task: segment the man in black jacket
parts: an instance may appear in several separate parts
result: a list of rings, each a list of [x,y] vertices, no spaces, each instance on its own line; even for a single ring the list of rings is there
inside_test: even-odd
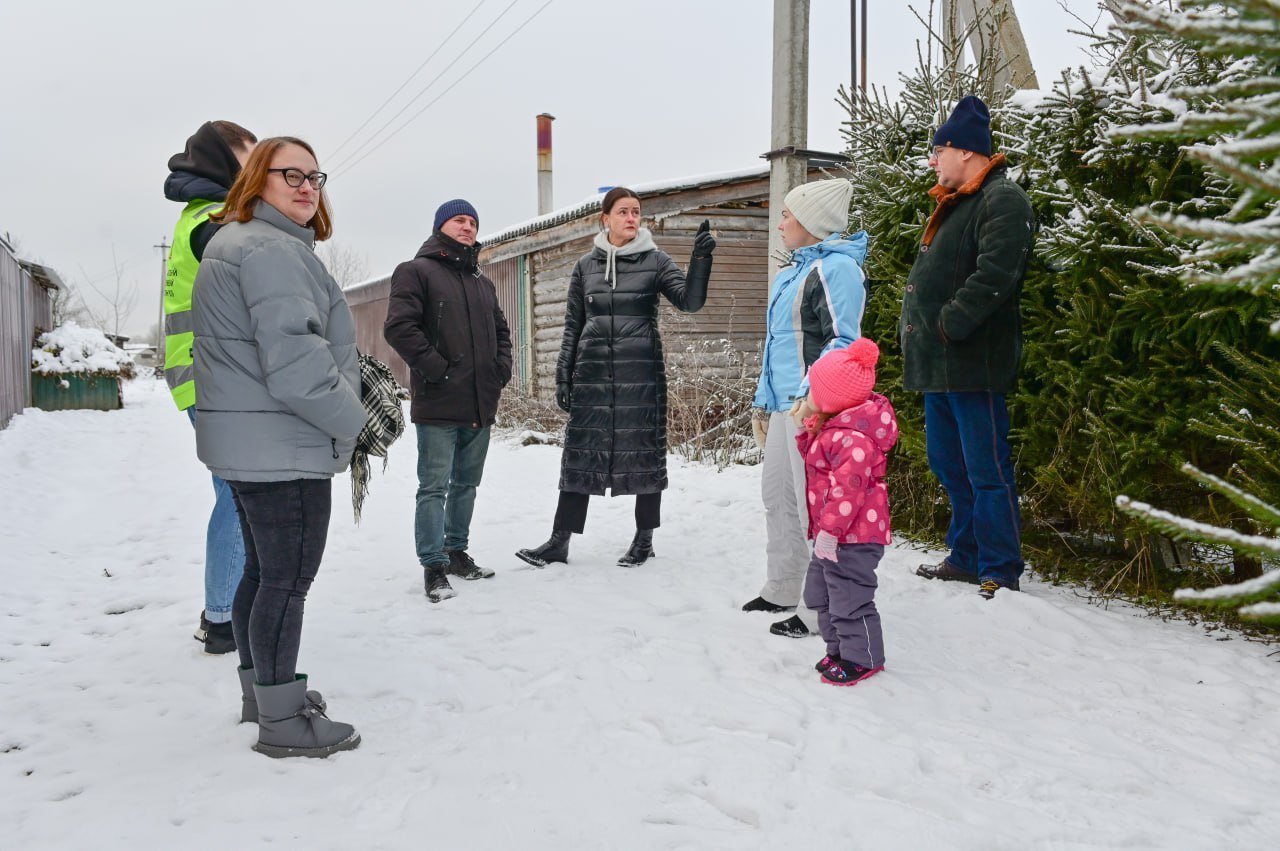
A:
[[[399,265],[393,274],[384,337],[411,368],[411,417],[418,435],[418,481],[415,521],[415,541],[428,598],[434,603],[455,596],[445,573],[471,579],[493,577],[493,570],[478,566],[467,552],[476,489],[480,482],[501,391],[512,375],[510,330],[498,302],[494,283],[478,269],[478,213],[468,201],[457,199],[444,203],[436,212],[432,236],[425,242],[414,259]]]
[[[922,565],[916,573],[925,577],[979,584],[979,593],[990,600],[1000,588],[1017,590],[1024,566],[1020,552],[1020,511],[1008,438],[1009,420],[1005,396],[1013,387],[1022,346],[1019,298],[1036,222],[1026,193],[1006,176],[1004,154],[992,155],[989,113],[983,101],[970,95],[961,100],[946,123],[936,131],[931,162],[939,182],[929,193],[939,202],[927,225],[908,279],[898,329],[904,356],[904,389],[924,392],[927,457],[948,494],[953,511],[946,539],[950,553],[940,565]]]

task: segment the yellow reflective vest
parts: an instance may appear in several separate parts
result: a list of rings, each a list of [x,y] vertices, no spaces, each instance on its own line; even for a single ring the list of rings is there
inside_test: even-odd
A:
[[[187,203],[177,223],[167,267],[164,292],[165,336],[164,375],[179,410],[185,410],[195,404],[196,396],[192,359],[193,327],[191,311],[193,287],[199,263],[191,247],[191,237],[195,229],[224,207],[222,202],[199,199]]]

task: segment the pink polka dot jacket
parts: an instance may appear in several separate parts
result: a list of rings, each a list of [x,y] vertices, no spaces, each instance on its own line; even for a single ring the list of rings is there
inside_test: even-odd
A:
[[[887,490],[884,481],[887,453],[898,440],[898,427],[892,405],[886,397],[873,392],[867,401],[833,416],[814,435],[804,428],[797,433],[797,443],[805,460],[810,539],[816,538],[819,531],[825,531],[837,537],[839,543],[891,543]]]

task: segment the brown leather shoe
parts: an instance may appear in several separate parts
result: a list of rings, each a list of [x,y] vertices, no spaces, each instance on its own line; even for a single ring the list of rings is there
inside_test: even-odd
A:
[[[977,585],[980,581],[977,575],[960,570],[947,560],[944,560],[938,565],[922,564],[916,569],[916,575],[929,579],[937,579],[945,581],[957,581]]]

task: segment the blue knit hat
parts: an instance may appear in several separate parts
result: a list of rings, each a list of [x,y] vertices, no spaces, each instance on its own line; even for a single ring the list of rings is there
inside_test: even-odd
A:
[[[961,99],[946,122],[940,126],[934,135],[933,146],[953,147],[987,156],[992,154],[992,142],[990,128],[990,117],[987,105],[980,98],[970,95]]]
[[[458,215],[467,215],[476,220],[478,227],[478,213],[471,203],[463,199],[455,199],[446,202],[439,207],[435,214],[433,230],[438,230],[443,223]]]

